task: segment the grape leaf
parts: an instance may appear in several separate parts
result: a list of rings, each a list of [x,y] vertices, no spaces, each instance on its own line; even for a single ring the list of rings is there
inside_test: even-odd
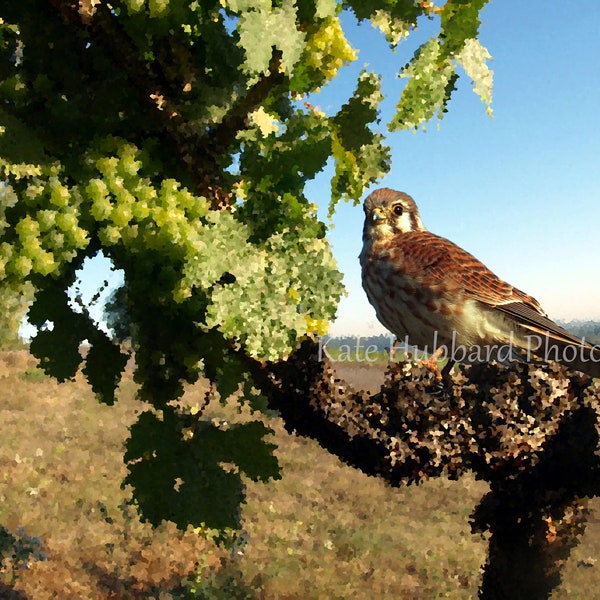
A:
[[[276,7],[272,8],[270,4],[260,3],[251,10],[242,13],[238,25],[240,44],[246,52],[245,70],[252,74],[266,73],[269,68],[273,46],[282,52],[281,66],[290,74],[300,57],[304,48],[304,33],[296,27],[296,10],[295,3],[291,0],[284,0]],[[280,31],[285,31],[286,35],[282,36]]]
[[[101,331],[96,330],[91,338],[91,345],[85,357],[85,365],[83,372],[99,400],[104,403],[110,405],[114,404],[115,398],[115,392],[127,363],[129,356],[121,351],[118,345],[114,343]]]
[[[263,438],[272,431],[257,422],[235,425],[230,429],[224,430],[207,421],[192,422],[189,416],[178,414],[173,409],[165,409],[160,418],[151,412],[144,412],[132,427],[126,445],[125,459],[129,472],[124,483],[134,487],[133,497],[145,519],[156,525],[166,517],[183,529],[189,524],[220,529],[239,526],[239,505],[244,501],[244,486],[239,472],[221,465],[232,463],[254,480],[264,480],[279,476],[278,462],[272,453],[274,445],[265,443]],[[193,431],[193,435],[183,436],[183,429]]]
[[[491,56],[485,47],[476,39],[467,39],[461,51],[456,58],[458,64],[462,66],[466,74],[472,79],[474,91],[486,105],[486,112],[491,115],[492,113],[491,107],[493,83],[493,72],[489,67],[487,63]]]
[[[396,113],[390,124],[390,129],[394,130],[403,129],[414,129],[430,120],[436,116],[440,118],[448,101],[456,76],[452,59],[444,56],[440,40],[433,38],[426,42],[418,49],[412,62],[403,69],[400,77],[409,78],[396,109]]]
[[[39,329],[30,344],[30,351],[39,361],[40,366],[45,373],[61,381],[72,379],[83,359],[79,351],[80,344],[85,337],[87,325],[80,314],[76,313],[69,307],[66,291],[53,286],[37,292],[36,297],[28,313],[29,321]]]
[[[332,196],[328,214],[331,216],[338,201],[343,198],[357,202],[367,187],[379,179],[390,167],[390,148],[383,143],[383,135],[372,130],[371,126],[379,120],[378,108],[382,98],[380,90],[381,80],[374,74],[363,71],[359,77],[356,89],[352,97],[331,120],[332,126],[332,154],[335,160],[335,172],[331,182]]]

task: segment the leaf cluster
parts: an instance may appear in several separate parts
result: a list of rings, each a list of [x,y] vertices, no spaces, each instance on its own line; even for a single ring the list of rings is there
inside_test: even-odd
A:
[[[129,473],[124,483],[135,485],[137,502],[145,517],[156,526],[164,519],[173,521],[184,530],[190,522],[198,525],[204,523],[221,530],[240,527],[240,505],[244,500],[243,474],[255,481],[279,478],[279,466],[272,452],[275,446],[263,440],[272,431],[259,421],[238,424],[216,423],[201,420],[192,415],[179,414],[171,408],[160,413],[144,412],[132,427],[124,459],[130,463]]]
[[[25,0],[0,4],[0,285],[3,290],[33,290],[29,320],[38,329],[31,346],[45,371],[61,380],[72,378],[80,367],[101,401],[112,403],[128,357],[115,338],[107,335],[85,307],[77,307],[68,292],[85,260],[102,252],[124,275],[124,285],[108,308],[120,328],[117,338],[130,337],[140,398],[153,406],[132,428],[126,458],[135,500],[147,519],[173,518],[179,525],[203,522],[221,527],[235,523],[235,509],[244,498],[240,475],[264,480],[278,473],[264,427],[254,424],[223,431],[195,417],[193,438],[186,437],[192,416],[174,406],[188,385],[206,375],[221,399],[239,391],[254,410],[264,410],[268,365],[288,357],[304,338],[326,331],[344,288],[326,237],[326,227],[304,192],[305,184],[333,162],[330,211],[341,198],[355,201],[390,168],[390,154],[379,127],[380,77],[372,71],[360,72],[354,92],[336,114],[327,114],[312,103],[312,96],[358,55],[346,38],[340,18],[344,9],[379,26],[393,46],[424,18],[440,19],[440,34],[424,45],[403,72],[409,79],[392,126],[414,128],[445,108],[460,64],[475,81],[478,94],[491,99],[487,55],[476,39],[482,1],[451,1],[439,8],[425,2],[290,0],[131,0],[64,2],[60,0]]]

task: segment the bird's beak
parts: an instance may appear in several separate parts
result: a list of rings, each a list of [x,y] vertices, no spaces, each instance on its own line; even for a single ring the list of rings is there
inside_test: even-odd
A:
[[[378,224],[381,221],[385,221],[386,219],[386,215],[385,217],[384,210],[380,207],[375,207],[372,212],[371,216],[371,220],[374,225]]]

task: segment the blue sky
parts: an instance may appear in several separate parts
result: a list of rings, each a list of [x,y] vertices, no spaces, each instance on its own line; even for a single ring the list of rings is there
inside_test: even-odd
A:
[[[448,112],[438,126],[432,122],[425,132],[397,132],[387,137],[393,151],[392,171],[379,185],[408,192],[417,201],[426,228],[448,238],[478,257],[499,276],[537,298],[552,319],[600,319],[600,3],[594,0],[572,3],[506,0],[495,0],[484,9],[480,39],[492,54],[494,75],[493,118],[489,118],[466,76],[462,76]],[[317,101],[325,112],[335,111],[352,90],[352,80],[365,63],[383,75],[383,91],[393,96],[383,105],[383,122],[389,121],[403,83],[396,75],[435,22],[400,46],[396,54],[390,54],[380,34],[368,24],[357,26],[348,18],[345,22],[352,45],[359,50],[359,58]],[[330,238],[348,290],[330,334],[384,332],[362,291],[357,255],[360,251],[363,214],[360,206],[339,205]],[[325,209],[330,173],[324,173],[309,186],[309,197]]]
[[[392,172],[379,184],[410,193],[418,203],[425,226],[432,231],[450,239],[478,257],[499,276],[537,298],[553,319],[600,319],[600,3],[596,0],[580,0],[576,3],[535,0],[492,0],[484,11],[480,39],[492,54],[494,75],[493,118],[489,119],[467,76],[463,76],[442,122],[429,124],[426,131],[392,133],[387,139],[393,150]],[[383,76],[383,93],[389,96],[382,106],[382,125],[389,121],[404,82],[395,76],[417,48],[437,27],[436,21],[427,22],[392,54],[381,34],[368,23],[359,26],[347,16],[343,22],[351,43],[359,52],[358,61],[343,69],[338,78],[313,101],[328,113],[334,113],[353,91],[357,74],[366,65]],[[348,290],[330,332],[334,335],[352,333],[364,335],[384,332],[362,290],[358,257],[361,247],[362,207],[343,204],[336,209],[330,239]],[[321,207],[324,220],[328,204],[330,171],[325,171],[308,185],[308,196]],[[118,285],[120,277],[98,264],[87,272],[81,289],[89,291],[107,276],[111,285]]]

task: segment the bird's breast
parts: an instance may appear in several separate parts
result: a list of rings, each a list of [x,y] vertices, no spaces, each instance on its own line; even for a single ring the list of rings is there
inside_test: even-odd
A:
[[[363,286],[370,302],[374,306],[378,318],[399,340],[429,351],[435,346],[455,344],[470,346],[481,344],[496,337],[501,324],[494,321],[494,316],[479,303],[470,298],[455,286],[446,286],[443,281],[431,282],[419,272],[415,271],[399,250],[392,249],[376,254],[367,245],[361,254]]]

